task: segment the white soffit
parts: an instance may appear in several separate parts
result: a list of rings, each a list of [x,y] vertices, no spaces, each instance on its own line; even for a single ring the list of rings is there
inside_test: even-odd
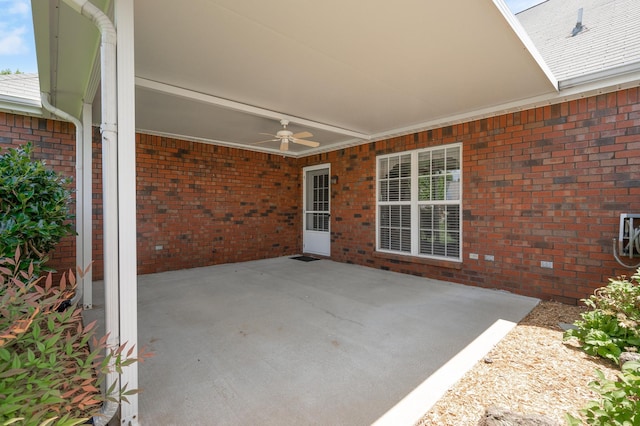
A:
[[[100,34],[96,27],[88,18],[81,16],[60,0],[43,1],[39,0],[32,0],[32,9],[34,24],[34,32],[41,91],[48,93],[50,97],[50,102],[56,107],[78,118],[81,116],[82,106],[85,99],[90,103],[93,99],[86,99],[90,87],[93,68],[99,57]],[[91,1],[102,10],[108,9],[109,0],[95,0]]]
[[[240,111],[236,109],[223,107],[207,101],[207,97],[203,95],[191,99],[178,95],[174,91],[170,94],[150,89],[144,81],[142,85],[138,85],[136,91],[136,107],[137,127],[140,132],[156,135],[162,135],[191,140],[267,152],[279,153],[280,142],[270,141],[281,126],[276,119]],[[322,147],[343,143],[347,139],[354,141],[360,141],[344,134],[316,128],[312,128],[313,136],[307,139],[322,141]],[[310,149],[290,142],[286,155],[295,156]],[[294,133],[308,131],[309,127],[292,121],[288,128]]]
[[[370,135],[385,132],[453,115],[555,92],[556,85],[517,35],[513,27],[491,0],[468,2],[431,2],[404,0],[397,2],[376,0],[365,3],[331,0],[320,2],[238,0],[194,0],[188,3],[162,0],[136,0],[136,73],[139,78],[205,94]]]
[[[450,121],[452,117],[472,117],[477,110],[486,113],[503,105],[523,103],[528,99],[557,95],[557,85],[502,0],[427,2],[420,0],[349,2],[340,1],[246,0],[135,0],[135,47],[137,90],[136,128],[147,132],[257,149],[252,143],[263,139],[262,133],[274,133],[279,129],[278,116],[294,118],[292,131],[311,131],[322,146],[318,149],[295,147],[290,155],[302,155],[337,148],[368,140]],[[58,0],[48,2],[32,1],[39,68],[42,90],[51,92],[54,105],[78,117],[87,91],[92,86],[91,73],[98,54],[99,36],[92,24]],[[247,107],[225,109],[220,100]],[[92,0],[105,11],[109,0]]]

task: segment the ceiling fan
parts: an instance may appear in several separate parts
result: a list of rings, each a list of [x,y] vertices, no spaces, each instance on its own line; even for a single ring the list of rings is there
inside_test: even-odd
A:
[[[310,147],[317,147],[321,144],[317,142],[305,139],[313,136],[313,134],[309,132],[302,132],[293,134],[287,127],[290,121],[283,119],[279,122],[283,127],[283,129],[279,131],[274,135],[265,133],[260,133],[262,134],[274,137],[273,139],[257,142],[257,144],[269,142],[280,141],[280,151],[289,151],[289,142],[290,142]]]

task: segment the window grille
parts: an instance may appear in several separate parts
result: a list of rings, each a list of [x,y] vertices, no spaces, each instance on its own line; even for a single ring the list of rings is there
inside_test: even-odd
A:
[[[329,174],[324,170],[309,173],[309,178],[313,179],[312,184],[312,189],[307,191],[307,203],[308,209],[306,213],[306,229],[314,231],[329,231],[330,206],[329,181]]]
[[[443,147],[425,149],[378,157],[377,182],[378,186],[377,211],[378,237],[377,246],[378,250],[396,252],[410,255],[461,260],[461,144],[456,144]]]

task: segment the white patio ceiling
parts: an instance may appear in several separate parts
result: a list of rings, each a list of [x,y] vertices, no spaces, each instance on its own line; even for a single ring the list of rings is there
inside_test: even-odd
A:
[[[501,0],[445,1],[401,0],[393,2],[382,0],[355,1],[333,0],[316,1],[300,0],[135,0],[136,127],[143,132],[278,152],[278,143],[255,145],[257,141],[269,138],[260,133],[276,133],[280,117],[291,120],[291,131],[311,131],[322,146],[316,149],[291,145],[291,155],[306,155],[453,122],[456,117],[473,117],[476,112],[488,113],[525,100],[556,92],[557,84]],[[92,99],[97,86],[94,70],[99,37],[92,24],[59,1],[32,1],[41,88],[51,94],[53,105],[79,117],[83,99]],[[92,2],[106,11],[111,6],[108,0],[96,0]]]

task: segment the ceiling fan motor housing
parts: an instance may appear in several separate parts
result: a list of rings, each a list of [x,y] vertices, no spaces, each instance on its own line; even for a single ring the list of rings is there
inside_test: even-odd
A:
[[[280,138],[288,138],[292,137],[293,133],[291,131],[287,130],[281,130],[277,132],[277,137]]]

